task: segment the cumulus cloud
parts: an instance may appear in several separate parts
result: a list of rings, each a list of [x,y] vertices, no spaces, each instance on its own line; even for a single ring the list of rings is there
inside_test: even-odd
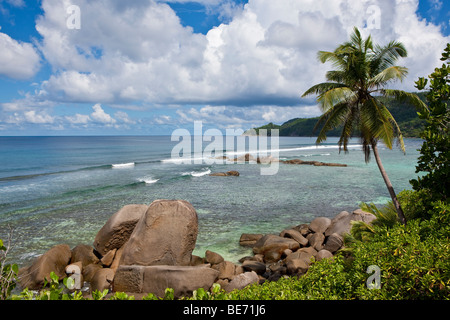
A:
[[[46,124],[53,123],[54,121],[54,117],[44,113],[39,113],[34,110],[29,110],[31,111],[24,112],[24,116],[26,121],[30,123],[39,124]]]
[[[282,123],[296,117],[312,117],[320,115],[320,111],[314,106],[300,106],[294,107],[272,106],[259,106],[243,108],[239,107],[221,106],[212,106],[209,105],[198,108],[192,107],[186,110],[181,109],[176,112],[179,118],[175,120],[170,117],[166,119],[170,121],[178,121],[178,124],[190,124],[196,121],[201,121],[205,124],[214,125],[218,128],[224,129],[229,128],[240,128],[245,129],[262,125],[269,122]],[[163,117],[159,115],[157,123],[161,124],[163,123],[167,124],[170,122],[163,122]]]
[[[0,32],[0,74],[13,79],[17,79],[21,80],[30,78],[36,74],[40,67],[40,58],[35,48],[32,44],[17,41],[13,39],[8,35]]]
[[[72,116],[65,116],[65,119],[71,124],[87,124],[92,121],[89,115],[85,115],[79,114],[78,113]]]
[[[301,94],[313,84],[323,81],[326,73],[333,66],[320,64],[317,60],[317,50],[332,50],[347,39],[354,26],[359,27],[365,37],[371,33],[376,43],[385,44],[392,40],[402,41],[408,50],[409,57],[398,62],[410,69],[406,82],[395,84],[399,89],[414,90],[414,82],[418,77],[428,75],[440,62],[440,55],[450,37],[443,36],[440,27],[417,16],[418,0],[319,0],[251,0],[243,7],[235,6],[228,0],[195,0],[203,5],[226,8],[230,20],[210,30],[206,35],[194,33],[192,28],[182,26],[179,18],[166,2],[190,2],[186,0],[140,0],[132,1],[110,0],[98,1],[78,0],[82,22],[80,30],[67,28],[67,7],[73,3],[68,0],[42,0],[43,15],[36,20],[36,28],[42,38],[36,46],[54,71],[47,80],[40,83],[35,93],[22,100],[3,103],[3,112],[19,112],[30,111],[30,101],[42,104],[86,103],[94,104],[94,112],[88,115],[76,114],[62,119],[73,124],[125,125],[138,123],[120,110],[113,117],[104,111],[100,104],[111,106],[145,104],[147,111],[155,106],[189,105],[169,114],[153,116],[155,124],[180,123],[200,119],[208,122],[244,125],[258,124],[270,121],[280,123],[294,117],[319,115],[314,100],[301,99]],[[0,34],[0,41],[9,42],[8,47],[23,50],[14,59],[14,71],[3,71],[9,66],[0,66],[0,73],[21,77],[33,75],[38,65],[38,57],[32,45],[20,43]],[[23,64],[17,63],[22,57],[27,61]]]
[[[74,102],[126,103],[138,100],[158,104],[179,103],[246,106],[271,105],[293,106],[301,104],[300,94],[312,84],[323,80],[325,72],[329,67],[318,64],[316,57],[317,50],[332,49],[346,39],[355,24],[366,34],[372,33],[376,41],[382,43],[395,39],[405,42],[411,57],[401,62],[410,68],[410,78],[402,87],[412,90],[414,80],[432,70],[438,61],[439,55],[448,39],[442,36],[438,27],[419,20],[416,14],[417,1],[394,1],[386,0],[372,1],[326,0],[319,1],[251,0],[239,14],[234,14],[233,20],[209,31],[206,35],[196,34],[188,27],[183,27],[173,10],[165,3],[150,1],[139,1],[131,4],[113,0],[98,2],[79,0],[83,24],[81,30],[71,30],[66,27],[65,9],[71,1],[43,0],[44,15],[37,21],[36,27],[43,38],[40,48],[45,57],[58,72],[41,85],[50,99]],[[207,4],[224,5],[225,1],[203,1]],[[372,19],[378,19],[379,29],[373,29]],[[379,14],[369,8],[374,5],[379,9]]]
[[[93,109],[94,111],[90,116],[92,119],[94,121],[105,124],[112,124],[116,123],[116,120],[113,118],[103,110],[100,104],[97,104],[93,106]]]

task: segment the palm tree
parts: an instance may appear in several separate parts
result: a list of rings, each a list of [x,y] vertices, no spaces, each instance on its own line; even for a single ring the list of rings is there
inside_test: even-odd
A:
[[[336,48],[334,52],[319,51],[318,58],[323,63],[330,61],[336,70],[326,72],[327,82],[318,84],[304,92],[303,97],[314,94],[323,112],[314,130],[321,128],[316,143],[319,144],[327,139],[327,131],[342,126],[342,132],[338,143],[340,151],[348,152],[347,146],[354,133],[359,135],[365,156],[365,162],[369,163],[371,151],[375,157],[376,162],[389,192],[401,223],[406,224],[406,219],[388,176],[382,164],[377,146],[378,141],[382,141],[390,150],[396,138],[403,153],[405,150],[402,134],[393,116],[379,97],[383,96],[399,100],[407,100],[423,112],[427,110],[426,106],[416,95],[399,90],[390,90],[383,88],[390,82],[404,79],[407,74],[407,68],[394,65],[398,58],[407,56],[407,51],[402,43],[394,41],[385,46],[374,45],[370,36],[364,40],[359,30],[355,27],[349,41]]]

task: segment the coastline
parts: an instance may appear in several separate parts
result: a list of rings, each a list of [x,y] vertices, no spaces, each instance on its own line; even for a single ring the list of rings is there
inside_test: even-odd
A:
[[[308,223],[318,216],[332,217],[338,212],[355,210],[361,201],[382,204],[389,200],[385,187],[374,162],[366,165],[356,140],[349,154],[339,153],[333,138],[321,148],[316,148],[312,138],[280,138],[280,161],[299,159],[303,161],[316,161],[330,163],[346,163],[348,167],[321,167],[280,163],[280,171],[274,176],[260,176],[258,164],[231,163],[222,165],[182,165],[159,161],[170,158],[171,147],[165,143],[171,137],[69,137],[72,147],[68,147],[66,138],[61,137],[53,139],[32,138],[32,143],[27,138],[21,138],[21,143],[14,142],[8,150],[3,150],[10,159],[19,154],[31,156],[7,162],[2,169],[2,176],[15,176],[49,172],[53,174],[27,177],[21,179],[0,181],[0,189],[4,196],[0,208],[0,237],[4,237],[8,224],[14,229],[14,248],[11,252],[11,260],[21,264],[29,262],[48,248],[59,243],[68,243],[72,248],[80,242],[89,241],[114,212],[128,203],[150,203],[156,199],[185,199],[193,204],[198,212],[201,230],[194,253],[203,255],[206,249],[220,253],[227,260],[236,261],[250,251],[246,248],[234,246],[242,233],[268,233],[301,223]],[[396,150],[382,150],[385,165],[397,190],[409,188],[408,180],[415,177],[416,150],[420,140],[407,140],[407,156]],[[240,176],[223,179],[206,174],[210,169],[211,173],[238,171]],[[112,168],[112,164],[120,164],[135,163],[121,168]],[[35,149],[41,151],[43,156],[32,156]],[[27,172],[19,167],[30,168]],[[75,168],[67,173],[71,165]]]
[[[84,296],[88,297],[95,291],[122,292],[139,295],[151,293],[160,297],[164,296],[166,288],[173,289],[176,298],[191,296],[194,290],[200,288],[209,291],[215,283],[227,292],[256,283],[261,284],[267,281],[276,281],[283,277],[299,277],[307,273],[310,263],[324,259],[331,259],[344,245],[343,236],[350,231],[353,221],[362,221],[369,223],[375,219],[373,215],[359,209],[350,213],[345,211],[341,212],[332,219],[321,217],[316,218],[308,224],[301,224],[274,234],[242,234],[238,245],[252,248],[253,255],[242,257],[238,263],[226,260],[219,254],[207,249],[203,257],[192,255],[198,231],[198,216],[191,204],[182,200],[157,200],[149,205],[127,205],[114,214],[99,231],[96,236],[93,245],[81,244],[71,248],[65,244],[56,245],[34,260],[32,264],[19,270],[19,278],[22,289],[40,290],[52,271],[61,280],[66,277],[72,278]]]

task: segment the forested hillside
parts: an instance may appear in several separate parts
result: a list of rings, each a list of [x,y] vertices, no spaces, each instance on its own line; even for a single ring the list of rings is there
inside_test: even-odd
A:
[[[394,101],[388,101],[383,97],[378,98],[385,103],[396,120],[401,130],[404,137],[418,137],[420,132],[424,127],[424,120],[420,120],[414,107],[408,104]],[[319,131],[319,129],[315,132],[313,131],[314,127],[319,119],[319,117],[313,118],[294,118],[280,125],[278,125],[271,123],[255,129],[258,133],[260,129],[280,129],[280,136],[316,136]],[[328,136],[340,136],[340,128],[334,129],[336,130],[329,131]],[[425,101],[423,93],[419,93],[418,96]]]

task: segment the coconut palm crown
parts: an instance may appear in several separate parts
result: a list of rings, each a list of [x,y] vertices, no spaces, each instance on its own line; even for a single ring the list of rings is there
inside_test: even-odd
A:
[[[394,118],[386,106],[378,97],[383,96],[399,100],[407,100],[423,112],[427,109],[426,105],[414,94],[398,90],[389,90],[384,87],[388,84],[398,80],[402,81],[406,76],[408,72],[407,68],[394,65],[400,57],[407,57],[407,50],[401,42],[393,41],[385,46],[375,45],[369,35],[364,41],[359,30],[355,27],[349,41],[339,46],[333,52],[321,51],[317,55],[321,63],[331,62],[335,70],[326,72],[326,82],[315,85],[306,91],[302,96],[315,95],[323,113],[314,129],[320,129],[316,143],[319,144],[327,139],[327,131],[342,126],[342,131],[338,143],[339,149],[348,152],[347,145],[354,134],[359,136],[365,156],[366,164],[369,160],[372,151],[397,211],[399,220],[406,225],[406,219],[379,156],[377,145],[378,141],[383,142],[391,150],[396,139],[401,149],[405,153],[405,147],[400,129]]]

